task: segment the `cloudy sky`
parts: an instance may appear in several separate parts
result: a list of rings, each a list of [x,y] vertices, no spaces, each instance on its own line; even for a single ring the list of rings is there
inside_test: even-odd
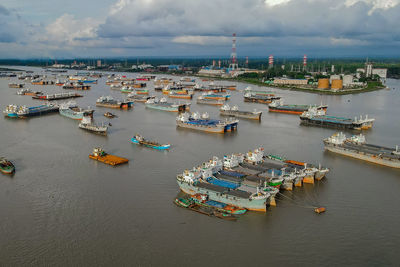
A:
[[[0,58],[24,58],[125,57],[168,56],[208,56],[229,57],[232,33],[237,32],[237,56],[263,57],[272,54],[282,57],[294,57],[306,54],[310,57],[330,57],[375,56],[400,57],[400,0],[66,0],[0,0]]]

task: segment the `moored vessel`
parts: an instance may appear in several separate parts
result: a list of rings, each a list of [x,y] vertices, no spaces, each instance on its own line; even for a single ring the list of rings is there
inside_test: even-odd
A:
[[[203,96],[199,96],[196,101],[198,105],[199,104],[204,104],[211,105],[220,106],[224,105],[225,101],[226,100],[218,99],[208,99]]]
[[[247,102],[254,102],[259,103],[268,104],[275,100],[279,100],[281,97],[276,96],[264,95],[258,95],[254,93],[248,92],[247,91],[244,95],[244,101]]]
[[[300,115],[304,112],[309,110],[310,108],[314,108],[318,110],[322,110],[326,111],[328,107],[327,105],[306,105],[290,104],[292,105],[287,104],[283,104],[283,99],[278,99],[280,100],[275,100],[271,102],[268,106],[270,112],[275,112],[292,114],[296,114]]]
[[[101,96],[96,102],[96,106],[103,107],[113,108],[122,109],[128,109],[134,106],[132,101],[125,101],[115,100],[110,96]]]
[[[141,145],[159,150],[165,150],[170,148],[172,146],[169,144],[161,144],[157,142],[153,141],[146,140],[144,137],[138,134],[136,134],[131,140],[132,143]]]
[[[361,134],[357,135],[353,135],[352,137],[348,138],[341,132],[340,133],[336,133],[330,137],[325,139],[324,140],[325,149],[329,151],[351,157],[370,162],[377,164],[394,168],[400,168],[400,151],[398,146],[392,148],[370,144],[366,143],[365,136]]]
[[[240,111],[237,106],[230,107],[227,103],[220,108],[220,113],[221,115],[230,116],[248,119],[257,120],[261,120],[262,111],[253,110],[255,111]]]
[[[130,162],[129,161],[128,159],[112,155],[111,155],[107,153],[101,148],[98,147],[93,149],[93,154],[91,154],[90,153],[89,158],[114,166],[126,163]]]
[[[82,120],[84,116],[88,116],[92,117],[94,112],[94,110],[92,109],[83,109],[78,107],[76,103],[77,102],[71,101],[68,102],[60,104],[59,113],[63,116],[77,120]]]
[[[35,116],[39,116],[45,114],[59,111],[59,107],[58,105],[50,104],[51,103],[43,105],[38,106],[30,107],[14,105],[8,105],[4,111],[3,110],[3,114],[7,117],[12,118],[23,118]]]
[[[224,121],[220,120],[210,119],[207,113],[200,115],[198,112],[190,114],[188,113],[183,113],[179,115],[176,119],[176,123],[178,127],[187,128],[206,132],[213,133],[224,133],[233,131],[237,130],[237,126],[239,121],[235,119],[226,120]]]
[[[86,130],[90,132],[97,133],[95,134],[107,135],[108,126],[101,125],[97,125],[93,123],[92,118],[89,116],[85,116],[79,124],[79,128]]]
[[[82,97],[84,96],[76,93],[59,93],[61,94],[43,95],[36,95],[32,97],[33,99],[44,100],[50,101],[53,100],[58,100],[72,98]]]
[[[163,111],[174,112],[182,112],[186,111],[190,109],[190,103],[168,103],[166,99],[164,98],[159,99],[155,98],[154,99],[150,99],[145,102],[146,109],[147,108],[149,108]]]

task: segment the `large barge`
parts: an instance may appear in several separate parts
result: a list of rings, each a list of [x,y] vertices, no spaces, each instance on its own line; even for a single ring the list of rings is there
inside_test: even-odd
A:
[[[94,153],[89,155],[89,158],[114,166],[127,163],[130,161],[128,159],[112,155],[109,154],[104,151],[103,149],[99,148],[94,148],[93,152]]]
[[[206,132],[213,133],[224,133],[233,131],[237,130],[238,120],[229,120],[223,121],[221,120],[209,119],[208,114],[204,113],[201,117],[199,113],[188,114],[190,113],[181,113],[176,119],[176,123],[178,127],[187,128]]]
[[[268,106],[269,108],[269,112],[273,112],[284,113],[301,115],[303,112],[307,111],[311,108],[315,108],[318,110],[322,110],[326,111],[328,107],[327,105],[303,105],[293,104],[289,105],[289,104],[284,105],[282,99],[278,100],[276,100],[271,102]]]
[[[220,108],[220,114],[226,116],[230,116],[248,119],[257,120],[261,120],[262,111],[253,110],[255,111],[240,111],[237,106],[230,107],[228,104],[226,104]]]
[[[281,99],[281,97],[268,95],[260,95],[253,93],[248,92],[244,94],[244,101],[247,102],[253,102],[267,104],[271,103],[272,101]]]
[[[184,104],[178,103],[168,103],[165,98],[161,98],[160,100],[156,99],[150,99],[145,102],[145,106],[148,108],[164,111],[173,112],[182,112],[186,111],[190,109],[190,103],[182,103]]]
[[[398,147],[394,148],[390,148],[366,143],[365,136],[361,134],[352,136],[353,137],[348,138],[341,132],[335,134],[328,138],[324,139],[325,149],[329,151],[351,157],[370,162],[377,164],[386,166],[394,168],[400,168],[400,151]]]
[[[96,102],[96,106],[103,107],[121,109],[128,109],[134,106],[132,101],[123,101],[115,100],[110,96],[101,96]]]
[[[54,100],[58,100],[72,98],[82,97],[84,95],[82,95],[75,93],[59,93],[61,94],[45,95],[36,95],[32,97],[33,99],[44,100],[50,101]]]
[[[327,115],[325,114],[324,110],[317,110],[316,108],[312,108],[307,111],[302,113],[300,116],[301,124],[304,125],[318,126],[323,127],[344,129],[353,130],[366,130],[372,128],[375,119],[369,118],[367,114],[364,119],[363,117],[357,118],[357,117],[353,119],[333,116]]]
[[[30,107],[14,105],[8,105],[4,111],[3,110],[3,114],[7,117],[12,118],[23,118],[35,116],[39,116],[45,114],[59,111],[59,106],[51,104],[47,104],[43,105],[31,107]]]

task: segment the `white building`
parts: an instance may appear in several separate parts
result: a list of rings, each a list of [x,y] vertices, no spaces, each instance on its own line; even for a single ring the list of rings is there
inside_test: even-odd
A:
[[[372,71],[372,75],[377,75],[382,79],[386,79],[387,77],[387,69],[383,68],[373,68]]]
[[[343,86],[345,86],[345,87],[350,85],[352,84],[354,79],[353,75],[344,75],[343,78]]]

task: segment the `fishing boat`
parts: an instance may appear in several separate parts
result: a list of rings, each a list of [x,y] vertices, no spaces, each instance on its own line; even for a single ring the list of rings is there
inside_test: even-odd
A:
[[[160,150],[165,150],[170,148],[172,146],[169,144],[159,144],[158,142],[146,140],[144,137],[138,134],[136,134],[131,140],[132,143],[141,145],[152,148]]]
[[[77,102],[71,101],[68,102],[60,104],[59,113],[63,116],[77,120],[81,120],[84,118],[82,117],[88,116],[92,117],[94,112],[94,110],[92,109],[83,109],[78,107],[76,103]]]
[[[261,120],[262,111],[256,111],[258,110],[250,111],[240,111],[237,106],[230,107],[227,103],[220,108],[220,113],[221,115],[237,117],[248,119],[257,120]]]
[[[15,167],[12,162],[11,162],[5,158],[4,157],[0,157],[0,171],[5,174],[11,174],[15,172]]]
[[[97,133],[95,134],[107,135],[108,126],[100,125],[102,126],[94,124],[91,117],[87,116],[85,116],[79,124],[79,128],[86,130],[90,132]]]

